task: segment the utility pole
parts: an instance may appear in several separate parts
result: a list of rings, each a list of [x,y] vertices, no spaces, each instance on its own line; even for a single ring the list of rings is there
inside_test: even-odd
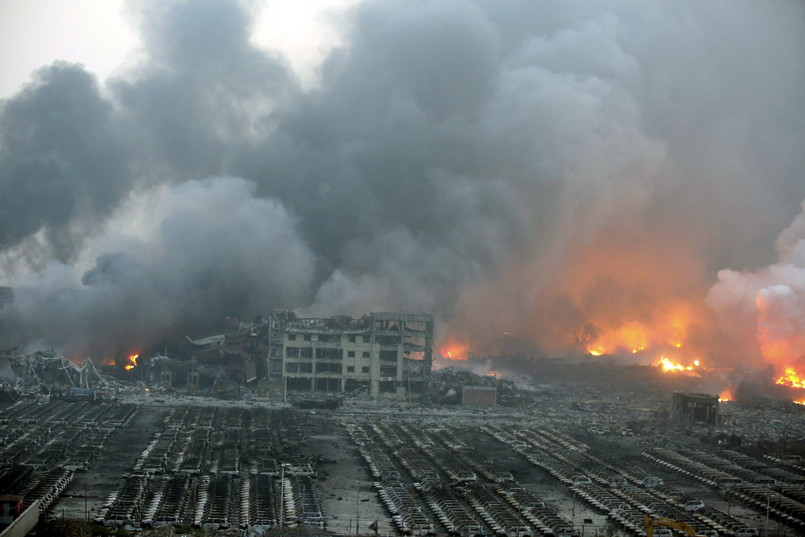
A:
[[[355,534],[359,536],[359,507],[360,491],[360,487],[359,483],[356,482],[357,485],[356,490],[356,516],[355,520],[356,520]]]
[[[571,527],[572,531],[575,531],[575,521],[576,499],[576,493],[574,490],[573,499],[571,514],[572,518],[571,523]]]

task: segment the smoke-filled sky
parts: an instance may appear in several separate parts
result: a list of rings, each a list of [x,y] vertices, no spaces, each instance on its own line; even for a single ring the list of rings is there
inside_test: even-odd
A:
[[[313,32],[279,40],[283,26],[271,23],[272,12],[237,0],[151,1],[132,3],[124,10],[138,45],[118,68],[100,75],[83,65],[59,61],[44,65],[0,104],[0,284],[13,287],[14,301],[0,308],[0,348],[53,346],[67,355],[110,359],[177,335],[199,333],[230,315],[246,318],[281,307],[312,315],[400,311],[433,312],[440,318],[439,335],[479,349],[491,348],[505,331],[551,355],[680,347],[717,364],[783,368],[800,360],[805,336],[805,109],[805,7],[799,2],[405,0],[343,1]]]

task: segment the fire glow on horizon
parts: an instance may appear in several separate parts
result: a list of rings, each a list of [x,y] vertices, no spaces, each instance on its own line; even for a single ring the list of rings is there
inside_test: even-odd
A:
[[[679,317],[663,320],[658,327],[653,327],[644,322],[636,321],[630,321],[619,326],[605,331],[597,336],[593,342],[587,345],[587,352],[594,356],[608,354],[627,353],[636,354],[647,349],[660,347],[681,348],[687,332],[686,322]]]
[[[652,323],[644,321],[626,321],[619,325],[602,322],[596,325],[591,337],[586,338],[585,348],[589,356],[633,355],[638,362],[647,363],[648,356],[654,356],[650,363],[666,374],[680,374],[696,377],[712,372],[735,372],[733,368],[716,366],[701,359],[701,353],[708,350],[703,347],[697,349],[689,340],[690,326],[698,324],[702,317],[694,312],[692,306],[676,308],[675,315],[661,316]],[[768,382],[797,389],[805,389],[805,377],[799,374],[795,366],[782,367]],[[469,354],[470,343],[459,343],[452,335],[440,349],[441,357],[452,360],[466,360]],[[772,353],[769,347],[778,352],[783,346],[778,341],[776,345],[767,345],[763,338],[758,338],[760,348],[766,358],[773,353],[777,363],[792,363],[787,358],[788,354],[780,352]],[[735,386],[730,385],[723,388],[719,394],[719,402],[735,402]],[[805,401],[795,400],[802,405]],[[601,325],[608,326],[604,330]]]

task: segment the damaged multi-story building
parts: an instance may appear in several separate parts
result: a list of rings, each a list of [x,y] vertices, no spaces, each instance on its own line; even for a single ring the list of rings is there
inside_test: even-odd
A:
[[[434,327],[433,316],[429,314],[373,313],[357,319],[346,316],[336,316],[324,318],[299,318],[289,311],[276,311],[269,318],[269,344],[267,366],[269,379],[282,382],[286,390],[325,393],[365,393],[372,397],[387,396],[401,396],[424,391],[429,384],[433,355]]]

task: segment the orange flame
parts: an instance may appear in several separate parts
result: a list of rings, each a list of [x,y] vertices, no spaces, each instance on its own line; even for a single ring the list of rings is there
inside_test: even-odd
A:
[[[606,333],[597,338],[593,344],[588,346],[587,352],[595,356],[599,356],[603,354],[612,354],[616,352],[626,350],[632,352],[633,354],[645,349],[649,343],[649,335],[650,331],[648,327],[639,321],[632,321],[611,332]]]
[[[719,395],[719,402],[729,402],[734,400],[734,397],[730,388],[723,390]]]
[[[132,369],[137,366],[137,359],[139,358],[139,354],[133,354],[128,357],[128,358],[131,363],[128,364],[124,366],[124,369],[128,371]]]
[[[439,350],[440,355],[444,358],[452,360],[468,360],[468,346],[457,342],[453,337],[449,337],[446,343]]]
[[[671,372],[682,371],[693,372],[700,367],[700,361],[697,357],[691,364],[687,366],[683,366],[682,364],[673,362],[668,358],[662,355],[657,365],[662,367],[664,372]]]
[[[776,384],[790,387],[795,388],[805,388],[805,379],[796,372],[794,368],[786,368],[784,374],[776,380]]]
[[[618,325],[606,327],[606,323],[596,326],[598,332],[593,340],[587,346],[587,352],[595,356],[628,352],[636,354],[647,349],[674,348],[681,349],[687,338],[690,325],[696,315],[685,306],[678,304],[669,308],[670,313],[661,314],[648,321],[631,320]]]
[[[798,389],[805,389],[805,376],[798,369],[802,364],[802,355],[801,350],[805,344],[805,334],[795,329],[799,326],[791,322],[784,313],[784,306],[789,295],[785,291],[773,287],[759,292],[756,298],[756,304],[758,312],[757,333],[757,338],[764,359],[774,365],[778,376],[776,384]]]

